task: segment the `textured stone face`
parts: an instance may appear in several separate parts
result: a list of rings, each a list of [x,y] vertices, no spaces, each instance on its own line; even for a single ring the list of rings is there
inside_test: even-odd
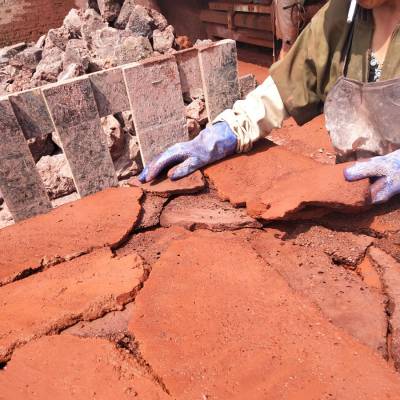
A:
[[[166,57],[125,67],[124,71],[136,132],[139,139],[143,163],[145,164],[170,146],[178,142],[188,140],[188,133],[186,125],[184,104],[177,65],[173,57]]]
[[[9,97],[12,106],[16,117],[26,139],[38,137],[48,134],[54,131],[54,127],[46,105],[40,89],[32,89]]]
[[[116,174],[108,148],[106,138],[102,129],[99,114],[88,77],[64,84],[56,85],[43,89],[47,103],[51,111],[56,128],[71,169],[78,192],[82,197],[118,184]]]
[[[240,91],[238,77],[236,43],[232,40],[223,40],[213,45],[199,48],[200,65],[202,76],[206,103],[210,121],[212,121],[224,110],[233,106],[234,102],[240,99]]]
[[[1,137],[0,144],[0,189],[8,207],[15,221],[19,221],[48,211],[52,208],[39,175],[36,169],[35,164],[26,141],[8,99],[0,100],[0,133]]]
[[[130,109],[128,96],[121,68],[115,68],[90,75],[90,81],[100,117],[105,117],[112,114],[129,110]]]

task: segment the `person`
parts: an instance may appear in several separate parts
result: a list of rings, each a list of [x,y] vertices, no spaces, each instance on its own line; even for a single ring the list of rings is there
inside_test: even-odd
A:
[[[291,115],[300,126],[325,111],[326,124],[339,161],[360,160],[345,169],[345,179],[352,181],[371,177],[371,198],[373,203],[385,202],[400,191],[400,0],[359,0],[352,23],[347,22],[350,4],[347,0],[330,0],[316,15],[299,37],[285,58],[272,66],[269,77],[243,100],[237,101],[232,108],[221,113],[214,122],[191,141],[175,144],[147,165],[138,178],[143,182],[148,182],[156,178],[164,169],[171,168],[167,175],[173,180],[181,178],[200,168],[234,154],[248,151],[257,140],[268,135],[272,129],[281,127],[284,120]],[[272,164],[264,168],[273,168]]]

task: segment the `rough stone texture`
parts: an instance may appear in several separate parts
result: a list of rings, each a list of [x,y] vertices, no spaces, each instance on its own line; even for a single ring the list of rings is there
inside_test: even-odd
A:
[[[160,222],[161,226],[168,227],[176,225],[181,226],[189,230],[202,229],[208,229],[214,231],[235,230],[245,228],[262,228],[261,224],[247,215],[245,210],[233,208],[229,203],[220,201],[217,197],[209,194],[194,196],[187,196],[179,197],[171,201],[164,209],[161,215]]]
[[[15,95],[11,95],[9,98],[16,117],[26,139],[29,139],[42,136],[50,133],[54,131],[54,127],[41,91],[37,88],[32,90],[26,91]]]
[[[243,99],[252,91],[257,87],[257,83],[254,74],[248,74],[239,78],[239,82],[241,98]]]
[[[117,349],[114,344],[102,339],[84,339],[66,335],[46,337],[28,344],[22,350],[17,350],[6,370],[0,374],[0,384],[2,388],[1,399],[30,400],[70,399],[81,400],[95,399],[104,400],[114,398],[121,400],[126,400],[136,398],[146,400],[160,400],[169,398],[155,381],[144,374],[131,356],[122,350]]]
[[[29,47],[15,55],[10,61],[10,65],[19,68],[24,68],[30,70],[35,70],[42,57],[42,50],[34,46],[33,47]]]
[[[222,235],[202,232],[184,240],[175,240],[154,267],[151,276],[135,301],[136,305],[130,328],[138,341],[141,354],[161,378],[173,397],[184,398],[204,398],[256,399],[261,397],[275,399],[325,398],[356,399],[397,398],[400,387],[399,379],[383,360],[342,331],[334,328],[303,298],[292,291],[279,274],[266,266],[255,253],[226,233]]]
[[[120,68],[116,68],[105,71],[102,71],[91,75],[89,77],[99,113],[100,117],[105,117],[112,114],[129,110],[130,108],[129,101],[122,71]]]
[[[182,50],[175,54],[176,61],[177,61],[183,95],[185,100],[189,101],[195,98],[198,98],[203,95],[203,85],[200,68],[198,52],[198,48],[190,48],[192,49]]]
[[[102,118],[101,122],[104,133],[106,136],[108,147],[113,161],[119,158],[122,154],[124,150],[125,144],[125,136],[122,127],[117,119],[113,115],[109,115],[109,116]]]
[[[89,251],[94,248],[109,246],[113,247],[122,242],[135,225],[140,213],[140,207],[139,200],[142,194],[141,190],[134,188],[113,188],[58,208],[49,213],[0,230],[0,243],[2,243],[2,256],[0,260],[0,286],[41,268],[47,265],[55,263]],[[46,235],[37,234],[43,232],[44,226],[46,230]]]
[[[51,155],[55,152],[56,148],[52,140],[52,134],[47,134],[45,135],[36,137],[28,140],[28,145],[31,153],[36,164],[43,156]]]
[[[369,287],[377,290],[383,293],[383,287],[381,279],[379,274],[371,258],[368,253],[364,259],[358,266],[356,270],[358,274],[362,277],[364,283]]]
[[[146,192],[158,195],[164,197],[169,197],[174,195],[178,195],[196,193],[200,191],[205,188],[205,184],[202,173],[200,171],[196,171],[188,176],[178,180],[174,181],[167,178],[161,180],[157,180],[149,183],[141,184],[137,178],[132,179],[127,183],[132,186],[139,187]]]
[[[370,250],[369,254],[372,260],[378,268],[383,282],[384,291],[389,298],[388,311],[390,317],[389,346],[390,355],[394,363],[395,368],[400,372],[400,289],[400,265],[397,261],[380,249],[373,247]]]
[[[258,197],[262,193],[266,191],[271,185],[285,175],[291,172],[295,172],[314,168],[320,165],[309,158],[294,153],[280,147],[272,146],[270,142],[266,141],[260,141],[250,153],[235,156],[216,164],[206,168],[204,172],[216,189],[222,200],[228,200],[235,206],[245,206],[248,201]]]
[[[125,131],[125,146],[124,150],[122,154],[118,159],[114,161],[114,165],[118,179],[127,179],[139,173],[143,169],[141,161],[140,151],[138,141],[136,136],[131,135]]]
[[[253,201],[247,203],[247,209],[250,215],[267,221],[285,219],[308,218],[318,217],[322,214],[334,210],[347,213],[361,212],[368,208],[370,194],[369,189],[370,185],[368,179],[355,182],[347,182],[344,177],[343,169],[349,165],[320,165],[313,169],[288,174],[272,184],[270,188]]]
[[[84,11],[82,18],[82,24],[81,29],[82,37],[90,46],[92,41],[92,37],[95,31],[100,30],[107,27],[108,25],[94,9],[89,8]]]
[[[81,34],[82,19],[80,10],[74,8],[69,11],[69,12],[64,19],[63,24],[64,27],[70,32],[73,37],[80,36]]]
[[[240,92],[238,76],[237,61],[237,53],[235,41],[227,39],[206,47],[199,47],[200,68],[202,76],[205,100],[208,112],[209,121],[213,121],[221,112],[228,108],[232,107],[235,101],[240,99]]]
[[[166,57],[155,60],[143,62],[137,65],[127,67],[123,69],[136,131],[139,140],[143,164],[145,164],[170,146],[178,142],[188,140],[188,133],[185,118],[185,112],[177,65],[173,57]],[[148,105],[151,98],[151,106]]]
[[[140,5],[134,5],[129,17],[128,21],[126,25],[126,30],[130,31],[136,35],[146,37],[146,36],[150,37],[152,32],[152,25],[153,21],[148,12],[146,8]]]
[[[125,29],[134,6],[135,1],[133,0],[125,0],[122,5],[120,12],[117,19],[114,24],[115,27],[119,29]]]
[[[137,254],[115,259],[109,249],[104,249],[75,259],[25,279],[0,288],[1,296],[4,300],[0,306],[1,311],[0,316],[0,362],[7,361],[15,348],[44,335],[58,332],[62,329],[73,325],[80,320],[93,320],[110,311],[122,309],[123,305],[133,299],[137,289],[144,279],[144,270],[142,261]]]
[[[19,221],[51,210],[51,205],[42,182],[36,169],[35,164],[21,129],[15,116],[10,102],[6,99],[0,100],[0,130],[1,134],[0,149],[0,189],[11,213],[15,221]]]
[[[71,170],[69,166],[68,162],[63,153],[52,156],[45,156],[41,158],[37,164],[37,168],[40,176],[45,186],[48,195],[51,200],[70,194],[76,191]]]
[[[117,19],[118,16],[121,9],[121,5],[122,1],[120,0],[97,0],[97,3],[101,14],[104,19],[109,22],[112,22]]]
[[[154,51],[157,51],[163,54],[169,51],[173,46],[175,38],[174,32],[174,28],[170,25],[163,31],[157,29],[153,31],[153,45]]]
[[[84,40],[80,39],[72,39],[68,41],[65,52],[63,56],[63,66],[64,70],[71,64],[76,64],[81,66],[83,71],[84,72],[88,70],[90,62],[90,53],[87,44]]]
[[[51,47],[46,53],[38,65],[34,74],[33,75],[33,85],[39,86],[49,82],[56,82],[59,75],[62,71],[63,65],[62,57],[64,53],[60,48],[56,47]]]
[[[337,266],[333,255],[327,252],[326,233],[319,237],[316,232],[306,233],[308,245],[305,245],[304,237],[285,241],[277,240],[277,231],[269,230],[265,232],[257,231],[251,238],[251,242],[256,251],[268,264],[279,272],[294,290],[311,300],[333,324],[343,329],[364,344],[379,352],[382,356],[387,357],[387,351],[386,338],[387,330],[386,299],[381,293],[369,288],[355,272]],[[349,243],[342,243],[339,233],[331,231],[332,240],[336,245],[336,254],[346,254],[349,247],[359,240],[349,235]],[[364,252],[368,243],[365,237]]]
[[[123,40],[121,44],[115,48],[115,64],[120,65],[127,64],[139,61],[149,57],[152,55],[153,51],[151,44],[148,38],[140,36],[138,37],[129,37]]]
[[[164,206],[168,200],[167,198],[156,195],[150,193],[146,193],[141,203],[142,207],[142,211],[141,216],[136,229],[140,230],[149,228],[157,226],[160,222],[160,217],[163,210]]]
[[[68,160],[78,192],[82,197],[118,184],[112,160],[107,145],[107,141],[101,126],[100,119],[91,86],[88,78],[83,78],[68,83],[50,86],[46,87],[43,91],[46,101],[51,112],[58,135],[62,143],[63,150]]]

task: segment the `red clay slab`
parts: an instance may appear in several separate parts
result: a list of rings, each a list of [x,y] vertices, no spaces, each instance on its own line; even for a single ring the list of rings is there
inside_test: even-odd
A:
[[[109,249],[102,249],[48,269],[42,272],[0,288],[0,362],[8,360],[15,348],[43,335],[55,333],[82,320],[91,320],[101,317],[107,312],[120,309],[135,296],[136,290],[144,278],[144,269],[142,260],[136,253],[120,258],[114,258]]]
[[[321,164],[313,160],[302,155],[296,154],[278,146],[274,146],[269,142],[265,140],[257,144],[252,152],[235,156],[219,163],[206,168],[204,172],[214,186],[222,200],[228,200],[235,206],[245,206],[247,202],[256,198],[266,190],[279,178],[291,172],[296,172],[315,168]]]
[[[112,188],[58,208],[47,214],[39,216],[0,230],[1,255],[0,260],[0,286],[10,282],[30,272],[57,261],[70,258],[78,254],[87,252],[95,248],[118,245],[134,227],[139,216],[141,207],[139,202],[143,192],[136,188]]]
[[[343,400],[380,399],[399,399],[400,378],[383,359],[328,322],[307,300],[293,292],[279,274],[267,266],[258,255],[230,233],[215,233],[198,231],[184,240],[175,240],[155,265],[148,281],[136,299],[136,306],[130,329],[138,341],[141,354],[161,378],[173,397],[183,399],[262,399],[289,400],[334,398]]]
[[[314,214],[318,217],[329,211],[339,211],[345,213],[353,213],[367,210],[369,201],[369,180],[367,179],[356,182],[347,182],[344,177],[343,170],[349,164],[333,165],[323,165],[319,164],[314,169],[291,173],[277,180],[257,198],[247,203],[247,211],[252,217],[262,219],[267,221],[272,220],[303,218],[312,218]]]
[[[179,180],[173,181],[167,178],[144,184],[141,184],[137,178],[133,178],[127,182],[130,186],[139,187],[146,192],[154,194],[160,196],[165,197],[169,197],[173,195],[177,195],[188,194],[196,193],[204,189],[205,185],[202,173],[199,171],[197,171],[192,174]]]
[[[160,400],[169,398],[153,380],[141,372],[129,354],[117,349],[112,343],[102,339],[84,339],[68,335],[45,337],[31,343],[16,352],[4,371],[0,372],[0,400],[87,400],[91,399],[102,400],[116,399],[121,400]]]

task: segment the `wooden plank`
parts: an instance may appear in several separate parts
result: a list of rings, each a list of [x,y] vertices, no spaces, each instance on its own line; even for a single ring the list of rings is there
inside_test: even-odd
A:
[[[125,111],[130,109],[128,97],[121,68],[116,68],[90,74],[89,77],[100,117],[103,117]]]
[[[219,38],[230,39],[245,43],[261,46],[268,48],[273,48],[273,36],[272,32],[265,32],[265,38],[259,38],[259,31],[252,31],[240,29],[236,30],[231,30],[223,26],[215,24],[210,24],[206,23],[206,29],[208,37],[213,38]]]
[[[52,207],[43,184],[36,167],[23,133],[18,123],[10,102],[6,97],[0,100],[0,189],[7,205],[13,217],[16,222],[44,213],[48,212]]]
[[[118,184],[111,156],[109,152],[106,138],[101,125],[98,111],[89,78],[83,77],[64,83],[50,85],[42,89],[65,154],[71,169],[77,190],[81,197],[86,196]]]
[[[124,75],[137,135],[139,140],[142,158],[144,165],[172,145],[178,142],[185,141],[189,139],[185,116],[185,111],[178,68],[174,57],[168,56],[129,65],[123,68]]]
[[[54,127],[43,97],[41,90],[37,88],[26,91],[20,92],[14,95],[10,95],[9,98],[16,117],[26,139],[29,139],[46,135],[54,131]]]
[[[242,12],[256,13],[263,14],[271,14],[272,10],[271,5],[249,4],[244,4],[224,2],[212,1],[208,3],[211,10],[233,11]]]
[[[272,31],[272,23],[271,16],[267,15],[247,13],[235,13],[233,17],[233,26],[236,28],[245,28],[258,30],[263,31]],[[204,22],[221,24],[222,25],[228,25],[228,13],[224,11],[210,10],[202,10],[200,15],[200,19]]]
[[[236,43],[232,40],[223,40],[213,45],[199,49],[200,66],[202,75],[204,92],[209,121],[212,121],[224,110],[232,107],[235,101],[240,99],[240,91],[238,77]]]
[[[178,66],[180,81],[184,98],[188,101],[194,98],[200,98],[203,94],[203,88],[198,53],[198,48],[190,48],[192,49],[183,50],[178,52],[174,55]]]

